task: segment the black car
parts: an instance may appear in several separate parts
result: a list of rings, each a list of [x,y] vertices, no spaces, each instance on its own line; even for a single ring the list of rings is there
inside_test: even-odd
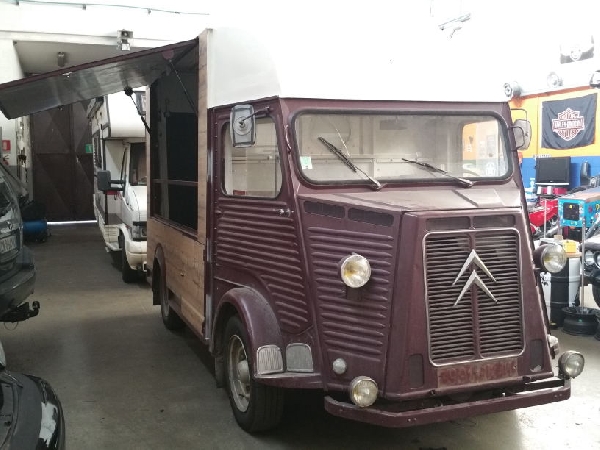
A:
[[[37,315],[39,308],[39,303],[34,301],[31,307],[25,300],[34,292],[36,273],[32,253],[23,244],[23,229],[18,200],[9,182],[8,175],[4,170],[0,170],[0,322],[18,322]]]
[[[5,362],[4,351],[0,343],[0,414],[2,419],[0,423],[0,450],[61,450],[65,448],[65,428],[63,411],[59,400],[50,385],[41,378],[23,374],[10,372],[5,369]]]
[[[589,230],[586,234],[585,246],[583,251],[582,262],[583,260],[584,281],[586,285],[591,283],[592,287],[592,291],[595,302],[600,308],[600,222],[596,222]]]

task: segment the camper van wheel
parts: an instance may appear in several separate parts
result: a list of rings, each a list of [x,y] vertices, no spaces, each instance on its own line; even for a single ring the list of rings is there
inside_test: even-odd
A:
[[[132,283],[138,281],[138,275],[137,271],[131,268],[127,260],[124,239],[122,235],[120,235],[119,242],[121,249],[121,264],[122,280],[126,283]]]
[[[253,355],[251,354],[246,330],[238,316],[232,316],[227,323],[225,330],[224,348],[226,371],[226,388],[235,418],[239,426],[246,431],[251,433],[270,429],[278,425],[281,420],[283,409],[283,389],[275,387],[264,385],[255,381],[252,374]]]

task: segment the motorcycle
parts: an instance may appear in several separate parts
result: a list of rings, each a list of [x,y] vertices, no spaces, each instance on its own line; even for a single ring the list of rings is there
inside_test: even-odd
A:
[[[531,230],[534,239],[539,239],[543,237],[550,237],[555,235],[559,231],[558,198],[540,198],[536,204],[528,211]]]

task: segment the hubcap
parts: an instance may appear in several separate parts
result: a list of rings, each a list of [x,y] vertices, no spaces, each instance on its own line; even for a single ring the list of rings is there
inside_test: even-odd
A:
[[[169,306],[167,298],[166,290],[162,285],[160,286],[159,286],[161,290],[160,294],[161,296],[161,310],[163,317],[167,318],[169,314]]]
[[[250,402],[251,382],[250,370],[247,355],[242,341],[239,336],[235,335],[230,338],[227,357],[228,379],[230,391],[235,404],[239,411],[244,412],[247,410]]]

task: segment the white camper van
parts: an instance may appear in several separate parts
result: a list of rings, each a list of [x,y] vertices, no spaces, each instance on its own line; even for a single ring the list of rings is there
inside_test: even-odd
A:
[[[94,197],[94,213],[104,238],[107,251],[120,258],[122,277],[125,282],[133,282],[139,279],[139,275],[146,271],[146,237],[147,203],[145,133],[144,123],[140,119],[140,115],[145,113],[145,90],[134,90],[129,97],[123,93],[112,94],[92,100],[88,108],[88,117],[90,121],[93,140],[94,162],[95,176],[99,170],[109,170],[117,179],[113,181],[115,189],[103,192],[95,188]]]

